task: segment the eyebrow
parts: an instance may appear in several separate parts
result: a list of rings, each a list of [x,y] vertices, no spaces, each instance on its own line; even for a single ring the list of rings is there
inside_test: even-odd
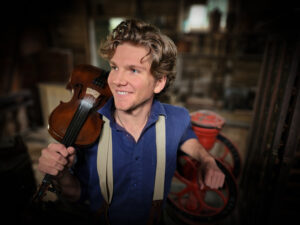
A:
[[[109,63],[110,64],[116,65],[116,63],[110,60]]]
[[[147,70],[146,67],[133,64],[129,64],[131,65],[126,65],[126,68],[135,68],[141,70],[145,70],[146,71]],[[111,64],[115,66],[117,65],[114,61],[110,61],[110,65]]]
[[[132,65],[127,65],[129,66],[125,66],[129,68],[134,68],[140,70],[144,70],[145,72],[146,68],[142,66]]]

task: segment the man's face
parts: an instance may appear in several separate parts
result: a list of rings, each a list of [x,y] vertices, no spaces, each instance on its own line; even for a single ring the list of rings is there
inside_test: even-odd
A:
[[[114,97],[115,106],[117,110],[127,111],[128,112],[147,107],[150,109],[153,99],[155,93],[159,93],[163,88],[165,84],[165,78],[157,81],[155,80],[150,71],[150,63],[149,56],[145,57],[148,52],[143,46],[137,46],[127,43],[123,43],[117,47],[114,55],[110,61],[111,71],[108,78],[108,83]]]

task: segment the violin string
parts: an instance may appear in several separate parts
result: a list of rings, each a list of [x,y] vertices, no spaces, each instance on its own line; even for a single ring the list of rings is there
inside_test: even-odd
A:
[[[81,108],[78,116],[78,120],[75,124],[77,125],[75,130],[75,134],[79,134],[78,133],[83,125],[87,117],[92,106],[93,105],[88,105],[88,107],[84,104],[85,105],[81,105]],[[73,135],[73,138],[75,139],[77,135]],[[76,140],[72,140],[74,141]]]
[[[69,126],[69,132],[67,132],[67,136],[66,141],[68,145],[71,145],[73,141],[72,139],[75,139],[75,135],[78,130],[80,129],[80,125],[79,123],[84,114],[84,111],[82,106],[80,103],[80,105],[76,111],[72,120]]]
[[[77,120],[75,120],[75,125],[76,125],[74,130],[74,134],[72,136],[72,140],[73,138],[72,142],[75,141],[76,136],[78,135],[75,135],[79,132],[88,113],[88,110],[84,107],[81,105]]]
[[[74,137],[75,133],[78,128],[77,122],[79,119],[77,118],[81,116],[79,115],[82,114],[81,105],[80,105],[75,112],[75,113],[68,127],[64,137],[63,142],[66,146],[68,146],[72,144],[72,137]]]
[[[84,106],[81,104],[80,104],[73,117],[73,119],[72,119],[65,136],[64,139],[64,144],[69,146],[70,145],[76,140],[77,134],[82,126],[87,116],[90,109],[90,107],[85,107],[86,103]]]
[[[71,121],[66,133],[66,137],[64,137],[65,143],[65,145],[70,145],[74,142],[75,142],[77,136],[90,110],[93,106],[93,101],[94,99],[88,97],[86,98],[80,102],[80,104],[75,113]]]
[[[64,137],[64,143],[66,146],[67,147],[71,144],[70,141],[70,139],[72,135],[73,127],[74,125],[73,120],[77,117],[78,109],[75,112],[75,113],[68,127]]]

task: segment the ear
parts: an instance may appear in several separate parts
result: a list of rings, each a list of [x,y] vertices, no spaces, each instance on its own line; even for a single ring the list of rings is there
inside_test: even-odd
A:
[[[161,79],[157,80],[156,81],[154,89],[154,93],[157,94],[161,92],[164,88],[166,84],[167,78],[166,76],[163,76]]]

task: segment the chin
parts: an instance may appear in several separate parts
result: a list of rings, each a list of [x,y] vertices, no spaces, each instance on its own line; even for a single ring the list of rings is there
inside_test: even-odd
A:
[[[126,111],[129,109],[130,109],[130,107],[125,105],[119,104],[115,104],[115,107],[117,110]]]

